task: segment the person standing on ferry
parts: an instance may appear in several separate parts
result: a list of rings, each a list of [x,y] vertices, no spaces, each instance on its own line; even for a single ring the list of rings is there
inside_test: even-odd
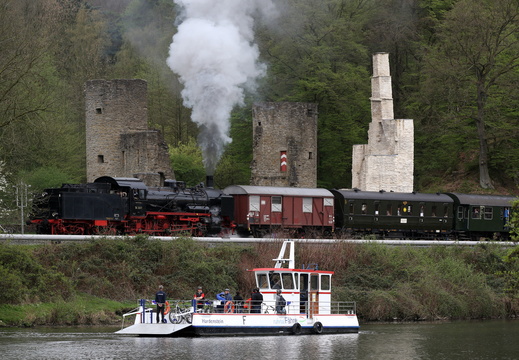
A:
[[[251,297],[251,313],[261,313],[261,306],[263,301],[263,297],[258,288],[254,288]]]
[[[196,313],[198,309],[202,309],[204,305],[205,295],[203,292],[202,287],[203,286],[199,286],[196,293],[195,294],[192,303],[194,313],[195,311]]]
[[[165,321],[165,317],[164,319],[165,313],[165,308],[167,295],[166,294],[163,290],[163,285],[160,285],[158,290],[155,295],[155,301],[157,308],[156,322],[159,323],[159,315],[161,315],[162,319],[163,324]]]

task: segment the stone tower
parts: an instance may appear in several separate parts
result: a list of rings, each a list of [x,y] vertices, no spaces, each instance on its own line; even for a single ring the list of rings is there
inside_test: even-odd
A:
[[[253,104],[253,159],[251,167],[251,185],[268,186],[316,187],[317,175],[317,103],[272,102]]]
[[[372,121],[369,126],[368,135],[368,144],[353,145],[352,176],[352,187],[367,191],[377,191],[382,190],[400,192],[413,192],[414,154],[414,130],[413,119],[394,119],[391,79],[389,68],[389,55],[385,53],[375,53],[373,57],[373,69],[371,107]]]
[[[168,148],[160,132],[156,130],[150,130],[147,126],[147,82],[143,80],[91,80],[86,82],[85,87],[86,119],[86,149],[87,181],[91,182],[101,176],[126,177],[139,177],[149,186],[157,186],[162,185],[165,179],[174,177],[169,158]]]

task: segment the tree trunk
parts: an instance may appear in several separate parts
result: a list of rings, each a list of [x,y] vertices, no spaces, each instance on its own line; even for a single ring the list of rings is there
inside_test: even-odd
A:
[[[477,87],[477,113],[476,122],[477,130],[479,141],[480,148],[479,149],[479,162],[480,182],[480,186],[485,189],[494,189],[494,186],[489,174],[488,165],[488,147],[486,135],[485,126],[484,110],[486,99],[486,93],[484,87],[484,80],[479,80]]]

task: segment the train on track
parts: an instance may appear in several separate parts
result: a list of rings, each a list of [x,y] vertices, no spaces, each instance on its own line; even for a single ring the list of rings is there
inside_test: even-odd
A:
[[[63,184],[61,188],[46,189],[42,196],[35,200],[29,223],[35,225],[38,234],[117,235],[149,234],[155,236],[166,236],[184,234],[196,236],[213,236],[236,232],[241,237],[261,237],[270,236],[306,238],[357,238],[373,235],[379,238],[436,239],[477,240],[482,239],[507,240],[510,236],[508,226],[514,197],[449,193],[428,194],[420,193],[375,192],[352,190],[234,185],[221,190],[203,184],[193,187],[186,187],[182,181],[167,180],[164,187],[147,187],[140,179],[103,176],[88,184]]]

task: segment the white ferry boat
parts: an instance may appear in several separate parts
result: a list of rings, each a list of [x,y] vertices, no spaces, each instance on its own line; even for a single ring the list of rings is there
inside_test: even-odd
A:
[[[331,300],[333,271],[319,271],[317,265],[309,266],[299,269],[295,269],[295,241],[285,241],[273,268],[258,268],[250,270],[254,273],[257,287],[264,298],[257,306],[257,313],[252,312],[250,302],[246,301],[242,304],[236,303],[229,309],[222,311],[220,301],[205,302],[202,308],[194,309],[191,305],[191,300],[171,302],[166,323],[156,323],[155,306],[147,308],[148,300],[141,299],[138,309],[123,315],[123,328],[116,333],[123,334],[145,336],[212,336],[310,334],[355,333],[359,331],[359,325],[356,313],[355,302],[337,302]],[[277,289],[281,289],[281,293],[286,302],[285,307],[276,309],[276,297]],[[129,316],[136,316],[133,325],[124,328],[124,319]]]

